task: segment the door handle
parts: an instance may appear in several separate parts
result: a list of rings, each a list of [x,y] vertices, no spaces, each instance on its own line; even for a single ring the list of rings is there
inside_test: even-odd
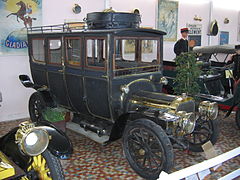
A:
[[[62,68],[61,70],[58,70],[58,72],[63,72]]]

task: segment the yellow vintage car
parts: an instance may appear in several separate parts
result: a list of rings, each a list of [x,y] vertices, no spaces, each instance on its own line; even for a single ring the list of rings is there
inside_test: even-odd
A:
[[[0,138],[0,180],[5,179],[16,179],[25,180],[29,179],[33,180],[37,179],[44,180],[60,180],[64,179],[63,171],[59,159],[65,159],[69,157],[72,152],[72,147],[71,143],[62,131],[59,130],[52,125],[47,122],[34,123],[27,121],[22,123],[17,127],[13,129],[4,136]],[[61,141],[61,145],[57,142]]]

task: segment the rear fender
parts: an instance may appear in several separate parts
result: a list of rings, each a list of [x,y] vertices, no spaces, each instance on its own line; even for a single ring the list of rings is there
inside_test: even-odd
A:
[[[45,86],[41,86],[33,83],[28,75],[19,75],[19,79],[23,85],[24,87],[28,88],[32,88],[39,92],[39,93],[43,99],[47,106],[54,107],[56,106],[56,104],[54,100],[47,87]]]
[[[48,150],[55,156],[61,159],[65,159],[69,158],[73,151],[72,143],[71,142],[64,132],[57,128],[53,125],[50,123],[46,121],[40,121],[36,123],[36,126],[43,126],[43,130],[44,128],[48,133],[50,136],[50,141],[48,146]]]

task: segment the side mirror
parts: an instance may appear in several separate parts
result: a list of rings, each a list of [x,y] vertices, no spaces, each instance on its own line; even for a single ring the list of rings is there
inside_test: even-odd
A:
[[[33,83],[28,75],[19,75],[19,78],[22,84],[27,88],[33,88],[34,84]]]
[[[162,77],[160,80],[160,83],[164,85],[167,85],[168,83],[168,81],[166,77]]]

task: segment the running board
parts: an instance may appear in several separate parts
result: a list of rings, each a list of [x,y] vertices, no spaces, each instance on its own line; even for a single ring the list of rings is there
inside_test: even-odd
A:
[[[71,130],[75,132],[85,136],[93,140],[94,141],[99,142],[97,143],[103,144],[109,141],[109,136],[105,135],[104,135],[100,137],[95,133],[91,131],[84,130],[84,128],[82,128],[79,124],[72,122],[67,122],[66,124],[66,128]]]

